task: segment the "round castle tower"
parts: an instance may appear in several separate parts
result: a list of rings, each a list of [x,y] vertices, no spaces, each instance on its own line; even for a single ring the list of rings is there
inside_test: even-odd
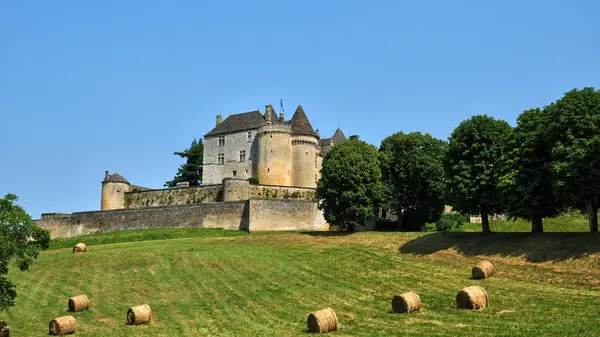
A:
[[[131,187],[130,183],[122,176],[118,173],[111,174],[106,170],[104,179],[102,182],[101,210],[108,210],[121,209],[125,208],[125,192],[129,191]]]
[[[319,136],[312,127],[302,107],[299,105],[291,121],[292,133],[292,178],[293,186],[300,187],[316,188],[316,182],[318,178],[319,168],[318,155],[319,157]]]
[[[261,184],[270,185],[292,186],[292,153],[290,150],[291,146],[292,130],[289,124],[282,123],[282,120],[277,120],[273,108],[269,105],[265,114],[267,125],[258,129],[258,148],[259,152],[258,165],[258,179]]]

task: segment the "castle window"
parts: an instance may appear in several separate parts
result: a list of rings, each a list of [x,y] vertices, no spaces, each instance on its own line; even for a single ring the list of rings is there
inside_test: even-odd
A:
[[[269,167],[268,169],[267,169],[269,173],[270,171]]]
[[[233,177],[236,177],[237,173],[237,172],[235,169],[232,173]]]
[[[315,168],[318,168],[318,159],[319,158],[315,157]]]
[[[247,134],[247,141],[250,142],[251,142],[252,138],[252,134],[253,133],[249,132]]]
[[[241,151],[240,152],[240,162],[245,162],[246,160],[246,152],[247,151],[243,150]]]
[[[219,141],[218,146],[224,146],[225,144],[225,136],[219,136],[218,141],[218,143]]]
[[[310,153],[306,152],[306,156],[307,155]]]
[[[273,153],[273,150],[269,151],[272,153]]]
[[[387,218],[387,211],[386,209],[382,209],[381,216],[383,218]]]
[[[318,180],[317,174],[316,173],[315,176],[315,184]]]
[[[223,165],[224,163],[224,155],[225,154],[221,153],[219,154],[218,155],[218,165]]]

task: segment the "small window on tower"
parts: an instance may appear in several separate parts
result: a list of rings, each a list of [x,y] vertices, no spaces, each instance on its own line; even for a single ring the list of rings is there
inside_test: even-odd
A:
[[[223,165],[224,163],[224,155],[225,154],[221,153],[219,154],[218,155],[218,165]]]
[[[233,177],[236,177],[237,173],[237,172],[235,169],[232,173]]]
[[[246,160],[246,152],[247,151],[244,150],[240,151],[239,161],[241,162],[245,162]]]
[[[251,142],[252,138],[252,132],[248,132],[247,135],[247,141],[250,142]]]
[[[218,141],[219,146],[224,146],[225,144],[225,136],[219,136]]]
[[[315,182],[319,181],[318,180],[317,174],[315,174]]]

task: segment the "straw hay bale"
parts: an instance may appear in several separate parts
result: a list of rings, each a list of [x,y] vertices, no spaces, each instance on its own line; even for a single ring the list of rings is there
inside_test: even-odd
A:
[[[76,319],[72,316],[62,316],[52,320],[49,325],[49,329],[50,335],[62,335],[71,334],[75,332],[76,324]]]
[[[136,325],[145,324],[151,322],[152,318],[152,313],[149,305],[146,304],[138,306],[128,308],[127,317],[127,325]]]
[[[87,251],[87,248],[85,244],[83,243],[79,243],[73,247],[73,253],[82,253]]]
[[[338,324],[338,319],[336,314],[332,308],[328,307],[321,310],[314,312],[310,313],[307,320],[308,331],[315,333],[325,333],[337,330]]]
[[[456,297],[456,305],[457,309],[479,310],[487,307],[489,303],[488,293],[482,287],[476,286],[470,286],[464,288],[460,290]]]
[[[483,260],[476,266],[472,268],[472,278],[475,279],[484,279],[493,276],[495,269],[493,265],[490,261],[484,260]]]
[[[0,321],[0,337],[9,337],[10,335],[10,330],[8,324],[4,321]]]
[[[408,313],[420,310],[421,306],[421,303],[419,295],[411,291],[398,295],[394,296],[392,300],[392,304],[393,312],[398,313]]]
[[[89,300],[87,296],[88,295],[81,295],[77,296],[71,297],[68,299],[68,303],[69,311],[74,312],[76,312],[88,310],[89,306]]]

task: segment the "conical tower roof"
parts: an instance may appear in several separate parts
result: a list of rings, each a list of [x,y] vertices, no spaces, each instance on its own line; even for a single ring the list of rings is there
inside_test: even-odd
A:
[[[332,139],[334,143],[339,143],[344,141],[347,140],[347,139],[342,130],[338,127],[333,136]]]
[[[130,184],[125,178],[118,173],[113,173],[115,174],[109,175],[104,179],[103,183],[106,182],[119,182],[123,183]]]
[[[302,135],[313,136],[319,138],[309,121],[301,105],[299,105],[296,110],[291,120],[292,135]]]

